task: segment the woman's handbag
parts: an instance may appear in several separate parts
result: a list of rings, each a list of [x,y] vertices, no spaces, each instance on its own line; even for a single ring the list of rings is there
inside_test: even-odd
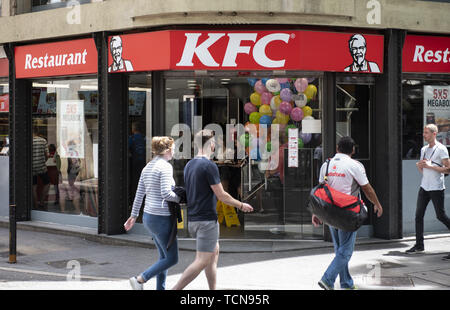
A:
[[[356,231],[363,223],[367,219],[368,215],[367,209],[363,201],[357,197],[340,192],[330,186],[326,183],[328,175],[328,171],[330,159],[328,159],[325,178],[325,182],[318,185],[311,190],[308,206],[312,214],[316,215],[321,221],[330,226],[346,231]]]

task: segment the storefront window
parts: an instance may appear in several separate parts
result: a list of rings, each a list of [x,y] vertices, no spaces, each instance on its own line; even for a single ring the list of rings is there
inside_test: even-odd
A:
[[[128,132],[129,186],[129,193],[128,214],[130,214],[133,204],[140,176],[142,170],[152,157],[151,148],[152,129],[151,114],[152,110],[151,105],[152,100],[151,89],[151,74],[138,74],[136,75],[130,75],[129,86],[129,107],[128,111],[129,125]],[[142,223],[142,219],[143,207],[137,221],[138,223]]]
[[[196,130],[207,127],[214,130],[218,146],[214,160],[219,167],[223,188],[237,199],[246,200],[254,207],[255,212],[245,215],[234,209],[218,204],[217,208],[222,227],[221,238],[269,238],[296,239],[322,236],[322,229],[316,229],[311,224],[311,213],[306,209],[310,190],[317,183],[317,167],[322,163],[321,132],[322,125],[321,96],[320,90],[321,76],[299,72],[289,72],[284,76],[273,77],[273,73],[255,72],[212,72],[200,77],[188,73],[174,72],[167,72],[165,83],[166,88],[165,117],[166,135],[173,136],[177,143],[173,162],[176,185],[183,185],[183,172],[185,164],[194,156],[193,143],[187,144],[185,135],[190,135],[191,142]],[[252,135],[251,123],[255,125],[256,133]],[[289,147],[289,140],[295,144]]]
[[[433,123],[437,125],[439,131],[437,136],[437,140],[450,148],[450,79],[444,77],[441,79],[421,76],[407,75],[402,83],[403,93],[402,111],[403,143],[403,148],[402,155],[403,159],[419,159],[421,149],[424,145],[423,135],[422,137],[423,127],[428,123]]]
[[[8,135],[9,137],[9,92],[8,81],[0,81],[0,151],[9,144]],[[2,154],[5,155],[7,154]]]
[[[97,217],[98,213],[98,96],[96,79],[79,79],[77,80],[41,80],[33,82],[32,95],[33,123],[33,153],[32,158],[33,180],[33,210]]]
[[[39,11],[52,9],[61,8],[69,6],[72,6],[77,3],[82,4],[86,3],[90,3],[93,1],[91,0],[79,0],[75,1],[71,0],[33,0],[32,3],[32,11]]]

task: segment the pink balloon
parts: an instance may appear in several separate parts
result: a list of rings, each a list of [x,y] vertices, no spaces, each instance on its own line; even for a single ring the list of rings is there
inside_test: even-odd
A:
[[[294,85],[295,87],[298,92],[304,92],[306,89],[308,85],[308,80],[305,78],[298,78],[294,83]]]
[[[290,116],[293,121],[301,121],[303,118],[304,114],[302,109],[298,107],[295,108],[291,110]]]
[[[291,113],[292,109],[292,107],[290,103],[285,101],[283,101],[280,105],[279,109],[281,113],[288,115]]]
[[[244,110],[246,114],[250,115],[253,112],[258,112],[258,108],[250,102],[247,102],[244,106]]]
[[[272,94],[266,91],[267,92],[263,92],[261,96],[261,103],[263,104],[270,105],[270,102],[273,96]]]
[[[257,93],[261,94],[265,92],[267,92],[267,90],[265,86],[264,85],[261,80],[258,80],[255,84],[254,89]]]
[[[283,83],[287,83],[288,82],[288,78],[278,78],[276,79],[280,84]]]

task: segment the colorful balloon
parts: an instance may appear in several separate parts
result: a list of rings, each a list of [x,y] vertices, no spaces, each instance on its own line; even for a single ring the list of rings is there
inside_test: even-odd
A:
[[[274,111],[279,110],[279,107],[282,101],[279,95],[275,96],[274,95],[271,99],[270,106],[273,112]]]
[[[261,94],[266,91],[267,91],[266,87],[264,85],[261,80],[258,80],[255,84],[254,89],[257,93]]]
[[[249,84],[253,87],[254,87],[256,82],[257,82],[257,79],[255,78],[249,78],[247,79]]]
[[[302,139],[300,138],[298,138],[298,149],[300,149],[304,147],[304,143]]]
[[[288,83],[289,82],[288,78],[276,78],[276,79],[280,84],[284,83]]]
[[[289,115],[291,113],[292,109],[292,107],[290,103],[285,101],[284,101],[280,104],[279,109],[279,111],[284,114]]]
[[[251,113],[259,111],[258,110],[258,109],[255,105],[250,102],[247,102],[244,106],[244,110],[246,114],[250,115]]]
[[[253,105],[257,106],[261,105],[261,95],[259,93],[255,92],[250,95],[250,101]]]
[[[286,134],[288,137],[289,131],[289,129],[294,129],[298,127],[294,126],[296,125],[291,124],[287,125],[285,129],[286,129]]]
[[[265,84],[266,87],[268,91],[273,93],[275,92],[279,92],[281,89],[280,83],[275,79],[269,79]]]
[[[312,134],[310,133],[304,133],[302,132],[300,133],[300,137],[303,141],[305,145],[306,144],[310,142],[312,138]]]
[[[288,88],[283,88],[280,92],[280,98],[284,101],[290,102],[292,99],[292,93],[290,89]]]
[[[261,114],[258,112],[254,112],[250,114],[249,119],[252,124],[259,124],[259,121],[261,117]]]
[[[261,104],[266,105],[270,105],[271,100],[273,96],[271,93],[266,91],[261,94]]]
[[[272,122],[272,117],[268,115],[262,115],[259,120],[259,123],[262,125],[270,125]]]
[[[298,92],[303,93],[306,89],[308,85],[308,80],[305,78],[297,78],[295,82],[294,83],[295,88]]]
[[[304,92],[304,93],[307,97],[308,100],[312,100],[316,95],[317,93],[317,89],[315,85],[311,84],[309,84]]]
[[[302,120],[304,115],[302,109],[298,107],[296,107],[291,111],[290,116],[292,120],[298,122]]]
[[[269,118],[273,114],[271,109],[269,105],[264,105],[264,104],[260,106],[259,111],[260,114],[265,116],[269,116]]]
[[[251,137],[249,133],[244,133],[246,134],[242,134],[239,138],[239,140],[241,144],[242,145],[246,147],[248,147],[250,144]]]
[[[305,94],[301,93],[302,94],[294,95],[293,98],[294,101],[296,106],[300,108],[304,107],[307,103],[308,100]]]
[[[280,111],[277,111],[276,113],[276,117],[279,121],[279,124],[286,124],[288,123],[290,118],[289,115],[284,114]]]
[[[305,116],[310,116],[312,115],[312,111],[311,107],[307,106],[303,106],[305,107],[301,108],[303,111],[304,116],[307,117]]]

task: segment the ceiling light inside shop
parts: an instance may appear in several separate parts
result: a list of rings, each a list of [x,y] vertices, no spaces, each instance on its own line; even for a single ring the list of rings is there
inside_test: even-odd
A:
[[[232,79],[228,78],[222,78],[221,81],[229,81]]]
[[[129,87],[129,91],[151,91],[151,88],[147,88],[135,87]]]
[[[32,87],[38,87],[55,88],[69,88],[69,84],[48,84],[38,83],[34,83],[33,82]]]
[[[81,84],[80,89],[91,90],[98,90],[98,86],[96,85],[82,85]]]
[[[189,80],[187,81],[188,85],[190,83],[197,83],[197,81],[195,80]]]

